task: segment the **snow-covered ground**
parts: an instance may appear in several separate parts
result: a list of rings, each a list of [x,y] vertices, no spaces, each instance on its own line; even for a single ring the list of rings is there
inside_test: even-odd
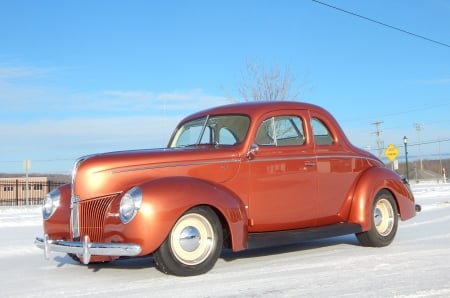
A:
[[[412,219],[401,223],[395,240],[390,246],[383,248],[368,248],[359,246],[355,237],[351,235],[322,240],[304,242],[298,245],[250,250],[238,253],[224,252],[212,271],[204,275],[184,278],[164,275],[154,268],[151,257],[122,260],[99,265],[79,265],[63,254],[52,254],[50,260],[45,260],[42,251],[33,245],[34,237],[42,233],[39,207],[0,208],[0,297],[7,297],[237,297],[450,297],[450,184],[419,184],[412,187],[418,203],[422,205],[422,212]]]

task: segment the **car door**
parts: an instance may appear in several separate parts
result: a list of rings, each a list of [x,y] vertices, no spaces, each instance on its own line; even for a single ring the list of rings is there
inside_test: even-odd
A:
[[[316,162],[313,145],[307,134],[309,124],[307,111],[300,110],[296,111],[280,111],[276,113],[268,114],[261,118],[254,139],[258,149],[253,158],[249,160],[250,174],[250,191],[248,211],[249,217],[249,231],[268,231],[298,228],[314,225],[316,213],[317,185]]]
[[[318,192],[319,200],[319,207],[317,210],[318,225],[323,225],[341,222],[346,220],[351,204],[351,199],[349,193],[358,176],[366,167],[364,160],[358,157],[341,142],[340,135],[337,131],[333,129],[333,125],[322,115],[317,113],[312,115],[311,122],[314,138],[315,148],[317,159]]]

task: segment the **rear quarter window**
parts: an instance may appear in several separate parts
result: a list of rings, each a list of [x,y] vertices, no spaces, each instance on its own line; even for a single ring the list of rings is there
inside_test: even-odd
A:
[[[314,138],[316,145],[330,145],[334,143],[334,139],[330,131],[324,123],[320,119],[316,118],[312,118],[312,126]]]

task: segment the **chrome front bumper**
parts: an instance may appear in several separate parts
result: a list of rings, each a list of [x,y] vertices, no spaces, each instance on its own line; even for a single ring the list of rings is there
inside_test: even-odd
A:
[[[82,256],[83,262],[84,264],[88,264],[92,255],[117,256],[138,256],[141,252],[141,248],[139,245],[131,243],[91,243],[89,237],[85,236],[83,242],[68,241],[62,240],[50,240],[46,234],[44,237],[36,237],[35,242],[36,246],[44,250],[45,258],[49,258],[50,252],[55,252],[70,253]]]

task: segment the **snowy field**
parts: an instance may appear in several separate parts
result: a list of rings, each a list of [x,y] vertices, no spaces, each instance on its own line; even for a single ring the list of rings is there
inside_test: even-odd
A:
[[[154,268],[151,257],[122,260],[99,265],[80,266],[63,254],[54,253],[49,260],[45,260],[42,251],[34,246],[34,237],[42,233],[39,207],[0,207],[0,297],[199,297],[450,297],[450,184],[419,184],[412,187],[418,203],[422,205],[422,212],[412,219],[401,223],[395,240],[390,246],[383,248],[367,248],[359,246],[354,235],[305,242],[298,245],[251,250],[238,253],[224,252],[211,272],[201,276],[183,278],[164,275]]]

